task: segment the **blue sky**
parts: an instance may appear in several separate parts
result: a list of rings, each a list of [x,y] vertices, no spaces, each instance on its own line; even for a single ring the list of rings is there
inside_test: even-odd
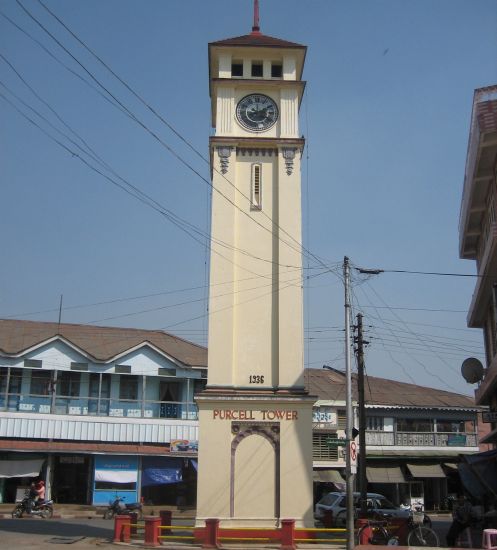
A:
[[[266,34],[308,45],[304,77],[308,84],[301,110],[301,131],[308,138],[302,175],[305,248],[339,271],[345,254],[355,266],[418,271],[474,273],[473,262],[458,260],[458,221],[473,90],[497,82],[497,3],[492,0],[347,0],[261,0],[261,30]],[[205,345],[206,249],[154,211],[104,179],[50,139],[0,98],[2,268],[0,272],[0,316],[57,321],[60,294],[64,294],[62,321],[166,329]],[[37,0],[19,1],[116,97],[193,169],[188,168],[147,132],[58,63],[37,44],[0,15],[1,93],[55,136],[55,132],[15,98],[11,92],[67,134],[60,118],[123,178],[201,230],[208,231],[209,188],[199,175],[209,180],[208,165],[165,126],[65,31]],[[210,120],[208,89],[207,43],[251,31],[252,0],[104,0],[44,0],[45,5],[176,129],[200,153],[207,157]],[[474,279],[386,273],[369,279],[355,275],[353,289],[354,313],[363,312],[369,343],[366,360],[368,374],[467,393],[473,392],[459,374],[463,358],[482,355],[481,331],[466,329],[465,320],[474,285]],[[343,369],[343,286],[335,272],[308,279],[306,290],[306,365],[319,368],[325,363]],[[0,10],[66,65],[89,81],[89,75],[26,14],[15,0],[3,0]],[[59,117],[39,101],[5,62],[5,58]],[[306,274],[316,272],[312,261]]]

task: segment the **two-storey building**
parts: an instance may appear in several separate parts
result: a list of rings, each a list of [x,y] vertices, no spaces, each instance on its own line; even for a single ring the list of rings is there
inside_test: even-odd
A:
[[[17,489],[34,477],[45,478],[50,493],[60,502],[103,504],[116,492],[126,496],[128,501],[143,497],[145,501],[176,504],[178,496],[192,505],[195,501],[197,457],[198,421],[194,395],[206,385],[206,349],[162,331],[116,328],[0,319],[0,494],[3,502],[14,501]],[[470,398],[456,394],[368,376],[366,388],[367,432],[367,474],[370,488],[386,494],[397,502],[424,495],[428,506],[438,505],[458,480],[454,466],[459,455],[478,452],[476,408]],[[314,407],[313,438],[314,481],[324,483],[342,484],[345,465],[342,447],[328,442],[345,437],[345,377],[341,371],[306,369],[305,374],[307,390],[318,397]]]
[[[455,492],[460,486],[457,464],[461,455],[478,453],[477,414],[479,410],[472,398],[454,393],[376,377],[368,376],[365,389],[366,429],[366,463],[368,490],[382,493],[398,504],[423,500],[428,508],[440,507],[448,493]],[[307,369],[306,374],[308,390],[319,397],[314,409],[313,450],[315,481],[341,483],[345,466],[343,447],[333,444],[332,440],[345,438],[345,374],[338,370]],[[357,383],[353,376],[353,397],[356,422],[355,426],[359,428],[357,409]]]
[[[175,504],[179,493],[184,500],[195,500],[198,428],[197,410],[192,396],[206,385],[207,349],[162,331],[116,328],[0,319],[0,496],[3,501],[13,501],[19,486],[25,485],[27,479],[40,475],[46,481],[48,492],[59,502],[104,504],[117,492],[127,497],[128,502],[141,498],[147,501]]]
[[[459,232],[460,243],[459,248],[461,258],[475,260],[478,275],[467,318],[468,327],[483,328],[486,362],[483,379],[475,392],[476,404],[490,406],[492,422],[490,433],[481,441],[491,443],[495,446],[497,442],[497,367],[497,227],[496,211],[497,191],[496,179],[497,173],[497,85],[475,90],[474,95],[460,215]]]

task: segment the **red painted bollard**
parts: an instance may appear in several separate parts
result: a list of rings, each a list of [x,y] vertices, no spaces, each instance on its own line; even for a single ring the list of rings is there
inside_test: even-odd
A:
[[[114,534],[113,542],[130,542],[130,519],[129,515],[115,515]]]
[[[170,527],[172,524],[172,511],[168,510],[161,510],[160,513],[161,523],[161,527]],[[167,536],[171,535],[171,530],[169,529],[161,529],[162,533],[162,534]]]
[[[205,520],[206,525],[205,532],[205,537],[201,548],[219,548],[219,519],[215,518],[210,518]]]
[[[281,519],[281,550],[296,550],[295,541],[295,519]]]
[[[145,536],[144,545],[147,547],[156,547],[160,544],[158,539],[160,531],[160,524],[161,520],[160,517],[154,516],[145,516]]]

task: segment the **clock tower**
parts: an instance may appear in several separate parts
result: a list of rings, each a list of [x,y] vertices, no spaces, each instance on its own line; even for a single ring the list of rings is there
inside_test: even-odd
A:
[[[259,26],[258,0],[254,1],[254,22],[251,34],[209,43],[209,64],[212,123],[215,133],[210,139],[212,195],[208,359],[208,383],[205,391],[197,396],[199,415],[199,458],[197,516],[198,527],[207,518],[220,518],[221,527],[278,527],[281,519],[294,518],[297,526],[312,526],[312,397],[307,394],[304,385],[301,189],[300,168],[304,139],[300,137],[298,115],[305,84],[301,79],[306,52],[306,46],[261,34]]]

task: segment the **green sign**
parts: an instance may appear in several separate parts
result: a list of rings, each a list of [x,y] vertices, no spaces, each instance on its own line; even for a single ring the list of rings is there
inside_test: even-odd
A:
[[[331,447],[345,446],[347,444],[347,440],[345,439],[332,438],[328,438],[326,441],[326,444]]]
[[[447,445],[450,446],[466,446],[466,435],[464,434],[449,434],[448,437]]]

